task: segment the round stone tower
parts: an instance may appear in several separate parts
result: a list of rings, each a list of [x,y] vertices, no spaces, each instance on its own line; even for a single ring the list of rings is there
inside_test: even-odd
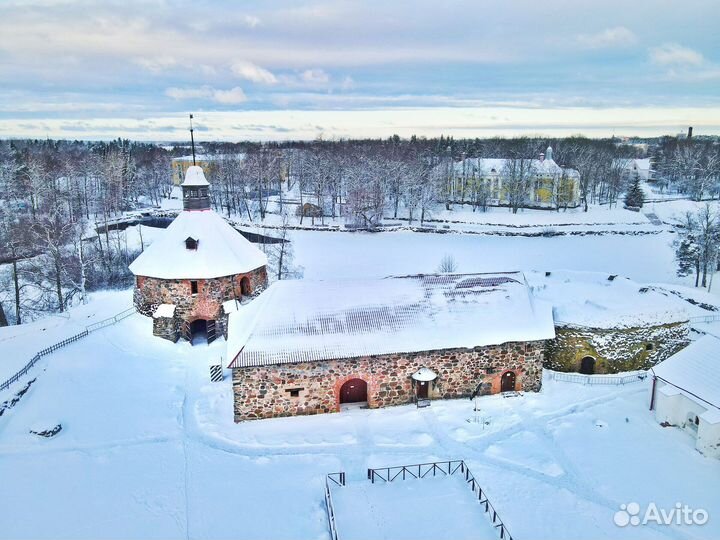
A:
[[[129,267],[136,277],[134,304],[140,312],[154,318],[154,334],[173,341],[181,337],[191,341],[198,336],[206,336],[209,342],[225,332],[229,305],[254,295],[267,286],[267,259],[264,253],[256,247],[210,208],[209,185],[200,166],[188,167],[185,180],[181,186],[183,191],[183,210],[156,241],[151,244]]]

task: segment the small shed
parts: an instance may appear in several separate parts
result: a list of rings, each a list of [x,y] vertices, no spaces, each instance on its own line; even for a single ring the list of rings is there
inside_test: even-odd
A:
[[[679,352],[652,368],[653,378],[651,407],[655,412],[656,419],[664,426],[674,426],[686,431],[694,438],[697,450],[708,456],[720,458],[720,339],[710,335],[706,335]]]

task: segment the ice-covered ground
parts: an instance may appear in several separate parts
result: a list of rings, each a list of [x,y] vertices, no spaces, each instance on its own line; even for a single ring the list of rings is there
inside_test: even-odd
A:
[[[427,410],[409,406],[233,424],[230,379],[210,384],[207,361],[224,353],[224,341],[197,347],[151,338],[151,320],[137,315],[97,332],[41,361],[37,382],[16,406],[0,418],[0,538],[328,538],[323,499],[324,474],[344,470],[351,482],[362,482],[367,468],[464,458],[515,538],[716,538],[720,533],[720,521],[712,520],[701,528],[642,526],[619,529],[612,520],[620,504],[654,502],[670,509],[677,501],[705,509],[713,516],[720,512],[720,466],[695,452],[691,435],[658,426],[648,410],[648,390],[644,382],[620,387],[591,387],[546,380],[541,393],[509,398],[494,396],[478,399],[479,413],[468,400],[436,401]],[[28,431],[59,424],[64,428],[54,439],[41,439]],[[130,300],[130,291],[119,293],[118,305]],[[413,527],[419,516],[410,512],[404,519]],[[414,538],[423,539],[422,528]]]

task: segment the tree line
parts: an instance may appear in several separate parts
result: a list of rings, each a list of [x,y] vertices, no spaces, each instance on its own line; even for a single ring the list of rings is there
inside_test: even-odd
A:
[[[262,225],[270,214],[282,214],[284,228],[295,220],[324,223],[326,219],[342,217],[348,224],[366,228],[377,227],[385,217],[423,224],[439,209],[469,204],[473,211],[487,210],[489,197],[486,185],[455,173],[455,164],[464,158],[508,157],[508,165],[503,172],[511,211],[526,207],[531,171],[527,165],[551,144],[557,164],[578,171],[580,202],[584,211],[592,204],[616,204],[623,192],[635,193],[627,200],[638,201],[637,185],[628,191],[627,161],[648,155],[654,162],[656,183],[660,189],[677,191],[697,200],[720,195],[718,139],[669,137],[647,140],[650,150],[611,139],[566,138],[456,139],[450,137],[405,139],[395,136],[385,139],[292,141],[281,143],[203,143],[202,153],[216,156],[208,173],[213,207],[227,217],[241,217]],[[39,312],[61,311],[92,289],[130,286],[132,277],[127,267],[143,247],[129,240],[123,231],[112,227],[113,220],[130,210],[158,206],[172,194],[171,158],[189,154],[189,145],[166,146],[120,139],[103,142],[52,140],[0,140],[0,324],[31,319]],[[287,255],[281,252],[279,276],[290,272],[282,267]],[[565,203],[559,195],[552,202],[559,211]],[[691,251],[689,246],[683,246],[683,261]]]

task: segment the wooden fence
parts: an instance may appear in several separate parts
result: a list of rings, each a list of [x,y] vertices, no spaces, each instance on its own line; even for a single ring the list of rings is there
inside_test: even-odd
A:
[[[325,476],[325,500],[329,527],[332,540],[339,540],[338,531],[337,532],[335,513],[330,486],[330,481],[339,486],[345,486],[345,472],[339,472],[337,473],[331,473]]]
[[[92,324],[87,326],[85,330],[38,352],[33,357],[25,366],[11,377],[0,384],[0,391],[6,390],[12,384],[28,373],[33,366],[42,358],[61,348],[88,336],[92,332],[116,323],[136,312],[133,306],[114,316]]]
[[[491,521],[492,525],[497,531],[501,540],[512,540],[512,537],[496,511],[463,460],[454,460],[450,461],[425,463],[419,464],[379,468],[367,470],[367,477],[372,483],[379,482],[391,482],[397,480],[404,480],[409,478],[420,479],[430,476],[448,476],[458,474],[462,475],[465,482],[477,497],[478,502]],[[332,501],[331,488],[332,483],[341,487],[346,485],[345,472],[329,473],[325,479],[325,497],[329,526],[332,540],[338,540],[338,533],[336,524],[335,511]]]

